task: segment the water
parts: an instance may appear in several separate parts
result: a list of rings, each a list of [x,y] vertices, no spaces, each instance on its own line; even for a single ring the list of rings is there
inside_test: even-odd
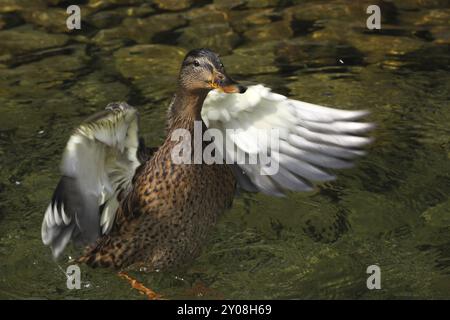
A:
[[[235,0],[227,2],[197,1],[160,2],[91,0],[81,4],[82,30],[68,32],[65,25],[67,1],[39,1],[1,0],[0,8],[0,298],[42,299],[144,299],[113,271],[82,268],[82,290],[67,290],[64,272],[68,265],[66,256],[56,264],[40,241],[40,223],[58,177],[58,166],[65,143],[72,129],[85,118],[114,100],[125,100],[140,109],[142,133],[148,145],[158,145],[164,136],[165,111],[174,88],[176,75],[183,55],[193,47],[208,46],[221,53],[229,73],[242,80],[265,83],[276,91],[304,101],[349,109],[370,109],[370,120],[376,122],[375,141],[354,169],[340,172],[336,181],[322,185],[312,194],[292,194],[283,199],[257,195],[245,195],[235,201],[233,209],[222,218],[199,258],[183,269],[168,273],[131,272],[133,276],[167,298],[269,299],[332,298],[382,299],[387,298],[450,298],[450,114],[449,110],[450,90],[450,10],[447,1],[432,0],[364,1],[265,1]],[[365,27],[367,5],[377,2],[382,10],[382,31],[369,31]],[[381,267],[381,290],[368,290],[366,268],[374,263]],[[66,253],[75,257],[79,252],[72,249]]]

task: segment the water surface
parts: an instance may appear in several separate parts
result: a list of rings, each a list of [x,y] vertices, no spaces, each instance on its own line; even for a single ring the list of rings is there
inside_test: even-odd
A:
[[[67,290],[64,272],[69,255],[76,256],[80,252],[72,249],[56,264],[40,239],[41,221],[58,178],[58,166],[64,146],[73,128],[89,115],[103,108],[110,101],[125,100],[140,109],[141,129],[148,145],[158,145],[164,137],[166,109],[175,87],[177,72],[182,58],[189,49],[206,46],[219,52],[229,73],[241,80],[264,83],[280,93],[309,102],[348,109],[367,109],[371,111],[370,120],[376,122],[375,141],[355,168],[340,172],[337,180],[318,187],[314,192],[279,198],[246,194],[236,200],[232,210],[222,217],[199,258],[185,268],[171,273],[131,273],[135,277],[167,298],[268,299],[350,298],[355,299],[450,298],[450,66],[450,8],[447,1],[431,0],[365,1],[295,1],[273,0],[192,1],[86,0],[81,4],[82,30],[69,32],[65,25],[67,1],[43,1],[0,0],[0,298],[37,299],[144,299],[113,272],[82,267],[83,290]],[[369,31],[366,27],[366,6],[376,3],[382,8],[382,30]],[[374,264],[381,266],[382,290],[368,290],[366,268]]]

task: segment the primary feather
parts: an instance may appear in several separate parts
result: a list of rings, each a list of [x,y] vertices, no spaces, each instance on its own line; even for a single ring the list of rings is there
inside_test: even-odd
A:
[[[280,94],[272,93],[270,89],[261,85],[249,86],[245,94],[226,94],[215,91],[210,92],[203,105],[202,118],[208,128],[219,129],[226,138],[225,148],[217,146],[223,153],[224,158],[232,160],[235,153],[245,154],[247,157],[266,154],[271,156],[272,164],[279,170],[271,171],[258,156],[256,163],[236,163],[239,168],[233,169],[242,189],[249,191],[261,191],[270,195],[282,195],[287,191],[309,191],[313,182],[333,180],[334,176],[324,170],[350,168],[352,159],[365,153],[360,149],[372,140],[362,135],[374,127],[371,123],[359,122],[360,118],[367,115],[368,111],[349,111],[330,108],[290,99]],[[275,129],[279,137],[278,143],[271,144],[270,135]]]
[[[61,165],[62,176],[45,214],[41,230],[43,243],[50,246],[54,257],[58,257],[70,240],[82,245],[91,244],[102,234],[108,233],[112,226],[119,203],[117,198],[120,194],[124,195],[129,191],[136,168],[140,165],[137,155],[139,145],[138,134],[138,122],[136,109],[124,103],[114,103],[107,106],[106,110],[92,117],[79,126],[70,137],[65,149]]]

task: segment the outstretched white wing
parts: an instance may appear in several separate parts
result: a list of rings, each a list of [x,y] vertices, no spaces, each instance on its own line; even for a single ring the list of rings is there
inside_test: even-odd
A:
[[[70,240],[80,244],[92,244],[102,233],[110,232],[118,205],[117,197],[121,194],[128,192],[136,169],[140,164],[136,154],[139,144],[137,110],[125,103],[112,103],[102,112],[92,117],[78,127],[69,139],[64,152],[61,167],[62,176],[45,214],[41,230],[43,243],[50,246],[54,257],[58,257]]]
[[[365,111],[345,111],[293,100],[275,93],[262,85],[249,86],[245,94],[227,94],[216,91],[210,92],[203,106],[202,118],[208,128],[221,130],[226,146],[215,145],[225,159],[235,159],[238,166],[233,167],[240,186],[247,191],[260,191],[272,195],[283,195],[285,191],[308,191],[312,189],[311,182],[333,180],[334,176],[324,170],[347,168],[351,166],[351,160],[365,153],[360,149],[370,142],[371,138],[360,136],[373,128],[372,124],[357,121],[369,113]],[[246,156],[239,159],[239,154]]]

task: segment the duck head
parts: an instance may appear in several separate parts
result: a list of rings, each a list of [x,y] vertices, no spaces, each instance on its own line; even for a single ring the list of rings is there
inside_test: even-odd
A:
[[[179,77],[179,85],[185,90],[193,92],[208,92],[214,89],[227,93],[243,93],[246,91],[246,87],[239,84],[235,81],[227,74],[221,61],[218,55],[211,50],[202,48],[203,49],[194,49],[187,54],[183,61]]]

